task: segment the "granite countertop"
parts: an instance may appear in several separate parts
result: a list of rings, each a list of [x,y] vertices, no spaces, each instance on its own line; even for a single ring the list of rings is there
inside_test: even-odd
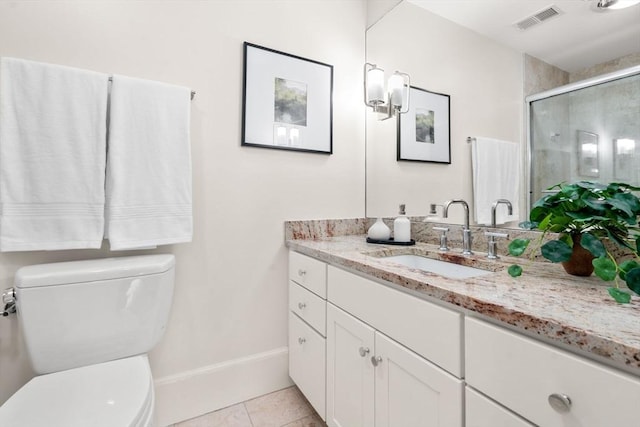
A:
[[[442,254],[435,245],[418,242],[414,247],[368,244],[364,235],[342,235],[315,239],[288,238],[286,242],[289,248],[334,265],[345,267],[394,284],[507,324],[530,335],[537,336],[582,354],[593,355],[597,359],[640,376],[640,298],[634,297],[630,304],[618,304],[609,295],[606,289],[609,285],[594,276],[586,278],[567,275],[560,265],[543,262],[535,262],[527,264],[526,260],[504,257],[496,261],[486,259],[484,252],[468,257],[462,256],[458,248]],[[452,279],[397,264],[383,257],[397,254],[417,254],[493,271],[492,273],[468,279]],[[525,270],[520,278],[511,278],[505,269],[517,261]]]

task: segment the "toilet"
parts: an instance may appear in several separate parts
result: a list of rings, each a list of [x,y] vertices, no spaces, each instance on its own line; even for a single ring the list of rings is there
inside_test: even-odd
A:
[[[153,381],[146,353],[160,340],[167,325],[174,287],[174,256],[162,254],[45,264],[23,267],[16,272],[14,284],[16,309],[29,360],[37,375],[0,406],[0,427],[146,427],[152,425],[154,405]]]

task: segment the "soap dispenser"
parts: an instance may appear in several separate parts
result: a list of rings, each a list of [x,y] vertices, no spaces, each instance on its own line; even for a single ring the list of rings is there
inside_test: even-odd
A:
[[[399,209],[399,215],[394,221],[394,242],[411,242],[411,226],[410,221],[405,215],[405,204],[400,204]]]
[[[443,205],[435,204],[436,203],[431,203],[430,205],[430,209],[427,215],[423,220],[423,222],[431,222],[440,223],[444,222],[443,218],[442,216],[438,214],[438,208],[443,208]]]

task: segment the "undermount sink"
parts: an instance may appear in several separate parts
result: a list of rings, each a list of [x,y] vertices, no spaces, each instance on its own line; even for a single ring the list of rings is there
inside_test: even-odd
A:
[[[449,278],[458,279],[462,279],[476,277],[492,273],[491,271],[484,270],[476,268],[438,260],[412,254],[410,255],[398,255],[385,257],[385,259],[405,266],[411,268],[433,273]]]

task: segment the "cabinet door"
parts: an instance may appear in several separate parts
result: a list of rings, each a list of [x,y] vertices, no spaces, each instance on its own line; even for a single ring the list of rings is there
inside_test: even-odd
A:
[[[382,334],[375,333],[375,356],[378,362],[375,371],[375,427],[421,426],[430,427],[462,427],[463,398],[464,382],[453,376]]]
[[[325,348],[325,339],[293,313],[289,311],[289,375],[320,416],[325,419]]]
[[[374,425],[374,368],[371,361],[374,351],[374,329],[339,309],[331,304],[327,304],[327,424],[331,427],[370,427]]]

